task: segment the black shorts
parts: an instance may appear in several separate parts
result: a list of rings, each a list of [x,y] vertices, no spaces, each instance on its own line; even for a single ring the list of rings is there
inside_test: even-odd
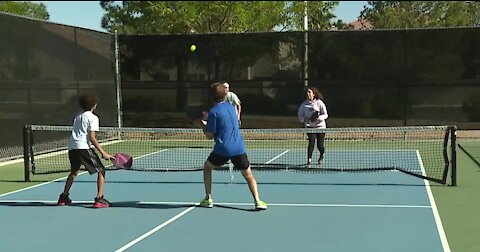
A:
[[[78,171],[82,164],[89,173],[89,174],[93,174],[97,172],[105,169],[105,168],[97,154],[94,149],[75,149],[73,150],[69,150],[68,155],[69,153],[69,158],[71,166],[71,170],[74,172]]]
[[[248,158],[246,154],[242,154],[237,156],[230,157],[224,156],[219,155],[212,152],[208,158],[207,160],[211,163],[216,166],[221,166],[225,164],[231,159],[232,163],[236,169],[242,170],[246,170],[250,165]]]

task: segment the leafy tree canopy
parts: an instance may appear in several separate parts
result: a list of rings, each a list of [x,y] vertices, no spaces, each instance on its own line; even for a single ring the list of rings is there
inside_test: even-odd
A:
[[[49,19],[49,14],[46,7],[43,3],[36,3],[28,1],[0,1],[0,11],[12,14],[14,14],[36,19],[47,20]]]
[[[375,28],[383,29],[384,28],[414,28],[439,27],[480,26],[480,2],[476,1],[368,1],[368,5],[364,9],[361,14],[361,18],[369,20]]]
[[[332,12],[339,2],[335,1],[201,1],[101,1],[101,6],[106,12],[102,20],[102,27],[111,32],[117,30],[122,34],[156,34],[234,32],[255,32],[297,30],[303,30],[303,18],[307,9],[309,20],[309,29],[314,30],[327,29],[332,26],[331,19],[335,17]]]

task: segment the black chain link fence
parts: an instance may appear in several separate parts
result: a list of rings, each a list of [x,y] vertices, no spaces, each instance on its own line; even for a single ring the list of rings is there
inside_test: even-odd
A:
[[[123,127],[194,127],[191,118],[209,106],[208,89],[210,84],[219,80],[227,81],[242,101],[242,128],[298,128],[296,115],[298,107],[303,100],[303,89],[305,85],[317,86],[322,93],[329,112],[328,127],[395,126],[426,125],[457,125],[460,130],[480,129],[480,28],[452,28],[448,29],[431,29],[309,32],[307,38],[303,32],[282,32],[226,34],[156,35],[119,35],[121,87],[121,114]],[[13,149],[22,145],[21,127],[26,124],[71,125],[75,113],[79,111],[76,95],[88,91],[96,92],[100,99],[98,111],[101,126],[118,126],[115,72],[115,37],[111,34],[23,18],[5,14],[0,14],[0,112],[0,122],[2,126],[0,148]],[[0,159],[13,154],[1,150]],[[190,51],[190,45],[196,45],[196,51]]]

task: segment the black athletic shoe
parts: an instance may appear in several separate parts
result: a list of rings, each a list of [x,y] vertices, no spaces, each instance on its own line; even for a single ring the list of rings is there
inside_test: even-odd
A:
[[[318,160],[318,164],[322,164],[324,157],[325,156],[321,155],[320,156]]]

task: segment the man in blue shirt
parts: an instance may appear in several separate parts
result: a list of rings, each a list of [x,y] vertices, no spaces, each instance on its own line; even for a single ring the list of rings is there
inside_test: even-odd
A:
[[[266,203],[260,200],[258,193],[256,178],[253,176],[249,161],[246,152],[244,141],[240,132],[237,111],[233,105],[225,101],[228,91],[222,82],[218,82],[211,85],[211,94],[215,104],[209,111],[206,125],[204,125],[203,130],[208,139],[214,139],[215,143],[214,148],[204,165],[204,181],[206,196],[200,203],[201,206],[208,207],[213,207],[213,202],[211,193],[212,175],[212,169],[223,165],[231,160],[234,166],[239,169],[246,180],[255,202],[255,209],[262,210],[268,209]]]

